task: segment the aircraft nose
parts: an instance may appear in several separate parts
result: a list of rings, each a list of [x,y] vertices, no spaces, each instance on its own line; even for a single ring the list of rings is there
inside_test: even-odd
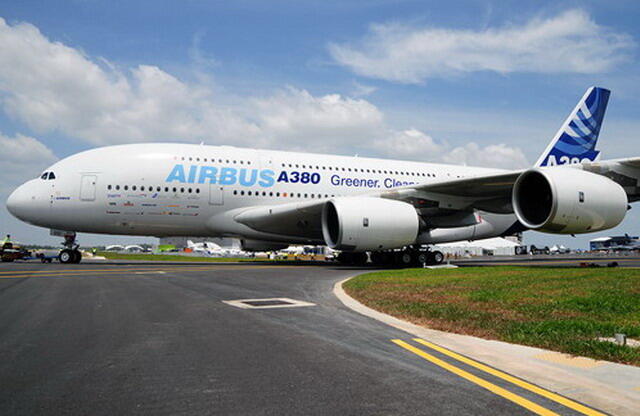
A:
[[[6,206],[9,212],[18,219],[25,220],[28,215],[29,210],[33,207],[34,199],[28,189],[28,183],[25,183],[13,191],[8,198],[6,202]]]

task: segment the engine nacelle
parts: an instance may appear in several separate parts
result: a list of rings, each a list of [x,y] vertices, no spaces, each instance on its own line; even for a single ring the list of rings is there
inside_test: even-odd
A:
[[[360,252],[370,250],[391,249],[413,244],[416,240],[419,229],[419,217],[413,206],[404,202],[393,200],[369,197],[333,198],[324,205],[322,216],[322,226],[323,234],[326,244],[333,249]]]
[[[253,252],[276,251],[281,250],[287,248],[290,244],[285,243],[270,241],[257,240],[247,239],[241,239],[240,242],[241,249],[244,251]]]
[[[628,204],[627,195],[621,186],[604,176],[572,168],[552,168],[550,169],[532,169],[521,174],[514,184],[512,196],[512,202],[515,213],[519,221],[528,228],[549,233],[564,234],[584,233],[608,229],[616,226],[622,221],[626,213]]]

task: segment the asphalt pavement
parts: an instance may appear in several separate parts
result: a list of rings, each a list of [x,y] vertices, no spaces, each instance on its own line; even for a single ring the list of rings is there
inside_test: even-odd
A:
[[[331,292],[335,283],[360,272],[356,269],[333,266],[299,266],[252,264],[214,265],[212,264],[116,263],[70,265],[29,263],[0,264],[0,415],[68,414],[73,415],[151,414],[281,415],[285,414],[324,415],[451,415],[582,414],[565,406],[416,343],[410,335],[347,309]],[[253,309],[233,307],[226,300],[286,298],[310,303],[314,306]]]

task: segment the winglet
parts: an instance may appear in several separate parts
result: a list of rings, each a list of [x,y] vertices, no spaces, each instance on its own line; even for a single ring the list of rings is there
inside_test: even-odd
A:
[[[590,87],[558,131],[535,165],[539,167],[595,161],[601,153],[595,149],[610,94],[609,90],[597,87]]]

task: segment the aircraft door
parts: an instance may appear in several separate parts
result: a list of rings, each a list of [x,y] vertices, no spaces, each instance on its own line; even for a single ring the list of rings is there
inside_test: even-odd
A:
[[[210,184],[209,189],[210,190],[209,195],[209,204],[212,205],[223,205],[224,203],[224,187],[221,186],[216,184]]]
[[[83,201],[94,201],[96,196],[96,191],[97,175],[82,175],[81,180],[80,199]]]

